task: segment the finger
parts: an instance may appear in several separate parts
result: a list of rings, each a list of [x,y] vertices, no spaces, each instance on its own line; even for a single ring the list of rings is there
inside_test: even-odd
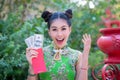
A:
[[[38,56],[38,54],[32,53],[27,56],[31,57],[34,56]]]
[[[84,37],[85,40],[91,40],[91,35],[89,34],[85,34]]]
[[[90,36],[89,34],[85,34],[85,38],[87,39],[91,37]]]
[[[26,48],[26,53],[31,52],[29,51],[33,48]]]
[[[32,56],[31,55],[31,59],[36,58],[38,56],[36,55]]]
[[[30,47],[25,49],[27,50],[26,51],[33,49],[35,48]]]
[[[91,37],[90,33],[89,35],[88,35],[90,39]]]
[[[91,42],[91,35],[89,33],[88,38],[89,42]]]
[[[38,52],[34,50],[30,50],[30,53],[37,54],[38,54]]]
[[[84,33],[83,37],[84,43],[87,39],[87,35],[85,34]]]
[[[33,57],[37,57],[39,55],[37,54],[32,53],[28,53],[27,52],[26,57],[29,62]]]
[[[27,55],[28,53],[32,54],[30,53],[38,54],[38,52],[32,48],[30,48],[26,49],[26,51]]]
[[[83,35],[85,39],[88,38],[88,34],[86,33]]]
[[[88,36],[88,34],[86,32],[85,35],[86,39]]]
[[[32,63],[32,59],[38,57],[34,55],[35,56],[32,56],[28,59],[29,61],[30,66]]]
[[[30,52],[29,51],[29,48],[26,48],[26,53]]]
[[[33,56],[38,56],[38,54],[34,53],[30,53],[30,52],[26,54],[26,56],[28,59],[32,57]]]
[[[87,36],[88,39],[91,39],[91,35],[89,33]]]
[[[84,41],[86,38],[85,33],[83,36]]]
[[[26,57],[30,58],[30,57],[34,56],[38,56],[38,54],[33,53],[29,53],[25,55],[27,56]]]
[[[82,39],[83,44],[84,43],[84,39]]]

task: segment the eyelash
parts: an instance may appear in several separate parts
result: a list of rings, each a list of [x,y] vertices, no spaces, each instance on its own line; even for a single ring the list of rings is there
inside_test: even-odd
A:
[[[52,29],[52,31],[56,31],[58,29]]]
[[[66,28],[62,28],[62,30],[66,30]]]
[[[58,29],[52,29],[52,31],[56,31]],[[62,30],[66,30],[66,28],[62,28]]]

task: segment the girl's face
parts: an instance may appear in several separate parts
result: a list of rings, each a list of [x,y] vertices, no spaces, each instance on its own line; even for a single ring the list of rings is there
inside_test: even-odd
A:
[[[61,19],[56,19],[51,23],[50,27],[49,31],[48,31],[50,36],[54,42],[57,48],[63,48],[65,46],[69,36],[71,32],[71,27],[69,27],[66,21],[67,20]]]

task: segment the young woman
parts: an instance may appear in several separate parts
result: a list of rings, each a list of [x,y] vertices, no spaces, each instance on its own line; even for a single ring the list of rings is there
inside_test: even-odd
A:
[[[47,22],[48,27],[48,31],[49,35],[53,41],[51,44],[44,48],[44,57],[47,68],[47,72],[43,73],[38,74],[40,75],[35,75],[33,71],[33,69],[31,65],[32,64],[31,60],[33,57],[37,57],[37,52],[35,51],[31,48],[27,48],[26,51],[26,57],[29,63],[29,74],[27,78],[27,80],[38,80],[38,76],[40,79],[41,80],[88,80],[88,59],[89,53],[91,46],[91,39],[90,35],[84,34],[82,40],[84,44],[84,48],[83,52],[78,51],[71,48],[67,45],[67,41],[71,32],[71,25],[72,11],[73,10],[69,9],[64,12],[58,12],[52,13],[48,11],[44,11],[42,14],[42,18]]]

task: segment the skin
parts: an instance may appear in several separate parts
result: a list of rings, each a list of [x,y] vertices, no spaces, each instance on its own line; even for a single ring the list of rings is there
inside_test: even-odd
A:
[[[68,26],[67,22],[63,19],[56,19],[51,23],[50,28],[48,31],[48,33],[53,41],[57,48],[63,48],[66,44],[68,39],[71,32],[71,27]],[[90,35],[86,34],[84,34],[83,37],[82,41],[84,44],[83,54],[81,54],[79,55],[79,59],[75,67],[76,67],[76,79],[74,80],[88,80],[88,59],[89,53],[91,46],[91,39]],[[38,56],[36,55],[38,54],[37,52],[32,49],[34,48],[27,48],[26,51],[26,57],[28,61],[29,65],[29,71],[31,74],[35,74],[33,73],[33,69],[31,65],[32,64],[31,59]],[[32,77],[30,76],[28,76],[27,80],[37,80],[37,75]]]
[[[57,47],[58,48],[63,48],[66,44],[69,36],[71,32],[71,27],[69,27],[65,20],[61,19],[57,19],[52,22],[54,23],[52,23],[48,33],[49,33],[50,36]]]

